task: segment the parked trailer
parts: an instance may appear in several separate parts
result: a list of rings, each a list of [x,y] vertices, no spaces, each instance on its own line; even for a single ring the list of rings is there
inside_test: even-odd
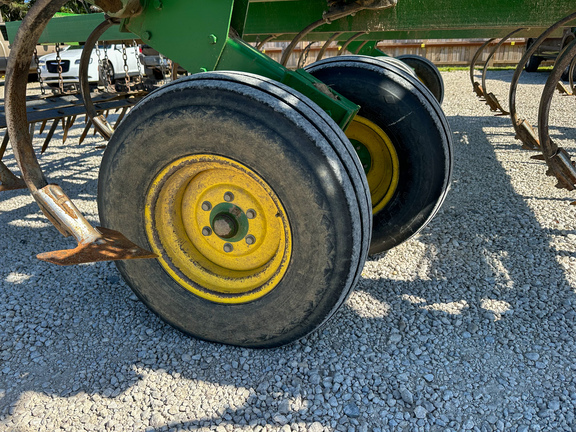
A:
[[[44,213],[64,236],[73,235],[79,244],[75,249],[42,253],[39,259],[63,265],[112,260],[140,299],[167,322],[187,333],[206,340],[249,347],[271,347],[290,343],[319,327],[342,305],[359,278],[367,255],[390,249],[417,233],[436,214],[447,192],[452,168],[451,131],[436,97],[410,72],[393,60],[379,57],[374,42],[385,39],[503,36],[518,27],[525,27],[516,36],[536,36],[546,27],[576,9],[571,0],[490,1],[422,0],[298,0],[290,1],[208,0],[94,0],[110,17],[81,17],[99,26],[90,35],[83,23],[72,34],[71,27],[45,25],[66,0],[38,0],[18,29],[9,63],[6,89],[8,130],[22,177]],[[26,84],[22,77],[36,42],[56,43],[71,39],[86,40],[87,51],[116,24],[193,73],[148,95],[129,112],[115,131],[96,110],[86,107],[96,127],[110,139],[101,164],[98,189],[99,212],[103,228],[92,227],[59,186],[47,182],[31,146],[24,104]],[[261,42],[270,37],[285,40],[336,40],[356,54],[317,61],[304,70],[292,71],[262,54],[246,42]]]

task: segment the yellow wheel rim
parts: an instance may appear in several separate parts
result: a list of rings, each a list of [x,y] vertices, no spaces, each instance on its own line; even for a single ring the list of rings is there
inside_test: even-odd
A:
[[[154,180],[148,192],[145,210],[146,229],[149,240],[163,267],[180,285],[202,298],[219,303],[237,304],[252,301],[262,297],[276,287],[287,270],[292,248],[292,239],[286,212],[277,196],[260,176],[242,164],[223,157],[211,155],[196,155],[182,158],[166,166]]]
[[[364,167],[371,194],[373,214],[382,210],[391,199],[397,187],[399,179],[399,163],[397,154],[393,144],[389,137],[381,128],[371,121],[358,115],[353,120],[345,133],[354,146]]]

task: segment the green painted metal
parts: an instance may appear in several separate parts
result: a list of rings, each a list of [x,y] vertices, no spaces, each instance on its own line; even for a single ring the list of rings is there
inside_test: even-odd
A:
[[[95,14],[54,17],[48,24],[41,36],[38,43],[43,44],[77,42],[84,42],[96,27],[104,21],[104,14],[96,13]],[[123,32],[121,32],[119,26],[114,26],[103,35],[102,40],[112,41],[131,40],[136,36]],[[9,40],[13,40],[20,25],[20,21],[6,22],[6,24]]]
[[[337,32],[346,32],[353,33],[365,30],[378,33],[377,39],[371,34],[367,40],[379,39],[381,33],[391,31],[399,32],[392,37],[411,35],[417,38],[443,37],[446,33],[439,33],[448,30],[458,30],[465,37],[479,37],[483,30],[499,29],[504,32],[521,27],[531,27],[537,34],[539,29],[546,28],[561,18],[576,10],[576,3],[572,0],[468,0],[464,2],[460,0],[398,0],[397,7],[378,11],[361,11],[353,17],[348,17],[320,27],[314,31],[314,36],[310,35],[309,40],[325,40],[327,35]],[[310,23],[319,19],[327,8],[327,3],[323,0],[298,0],[283,2],[263,2],[251,3],[245,30],[245,39],[250,40],[261,35],[280,34],[286,35],[298,33]]]
[[[358,106],[330,89],[321,82],[303,70],[291,71],[256,50],[251,46],[239,39],[230,38],[227,42],[219,62],[214,69],[221,70],[237,70],[249,72],[270,78],[287,85],[303,94],[311,99],[332,117],[340,127],[345,130],[358,111]]]
[[[226,44],[235,0],[187,0],[179,1],[147,2],[143,12],[138,16],[125,20],[123,27],[137,35],[145,42],[192,73],[214,69]]]
[[[378,49],[377,46],[378,41],[373,40],[371,41],[355,41],[351,42],[348,46],[348,51],[349,51],[355,54],[375,57],[382,56],[388,56],[384,52]]]

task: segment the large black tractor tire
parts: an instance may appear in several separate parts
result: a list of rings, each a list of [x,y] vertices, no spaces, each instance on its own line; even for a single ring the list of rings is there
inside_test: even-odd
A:
[[[117,264],[120,272],[141,300],[164,320],[186,333],[205,340],[247,347],[273,347],[289,343],[306,335],[325,322],[343,303],[360,276],[368,251],[372,226],[369,190],[360,165],[346,136],[318,106],[292,89],[256,75],[236,72],[202,73],[178,80],[152,93],[135,107],[123,121],[108,144],[99,175],[98,205],[103,226],[118,230],[137,243],[154,251],[159,259],[122,261]]]
[[[438,102],[427,88],[418,80],[388,62],[375,58],[360,56],[343,56],[323,60],[307,67],[307,71],[341,94],[361,106],[359,113],[346,132],[356,149],[365,169],[371,191],[374,223],[370,253],[375,254],[392,248],[413,236],[427,224],[439,209],[448,191],[452,167],[452,155],[451,132],[444,114]]]

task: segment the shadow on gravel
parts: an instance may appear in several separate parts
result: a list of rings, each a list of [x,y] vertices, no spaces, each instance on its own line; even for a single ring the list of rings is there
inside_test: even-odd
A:
[[[561,380],[567,392],[575,392],[572,364],[576,297],[557,260],[559,252],[549,245],[553,230],[543,230],[522,198],[514,190],[483,131],[483,127],[509,127],[509,118],[449,117],[455,136],[455,169],[453,187],[441,212],[416,240],[368,261],[364,276],[345,307],[321,330],[290,346],[274,350],[257,351],[217,345],[190,339],[163,323],[136,300],[111,263],[62,268],[37,261],[33,255],[42,251],[73,246],[45,222],[25,193],[11,192],[8,199],[23,199],[24,205],[9,211],[0,205],[2,264],[0,271],[0,424],[31,431],[41,424],[71,429],[163,431],[228,426],[252,428],[257,425],[277,428],[298,423],[310,428],[314,421],[331,430],[415,430],[423,409],[432,431],[472,423],[482,430],[493,430],[487,419],[488,411],[504,422],[539,422],[536,413],[548,410],[547,402],[563,396],[550,381]],[[63,157],[47,164],[49,171],[62,171],[58,178],[71,179],[94,168],[83,165],[76,157]],[[82,184],[68,183],[69,196],[95,201],[95,177],[87,175]],[[541,415],[550,424],[568,424],[569,416],[551,411]],[[92,157],[97,152],[84,146]]]

